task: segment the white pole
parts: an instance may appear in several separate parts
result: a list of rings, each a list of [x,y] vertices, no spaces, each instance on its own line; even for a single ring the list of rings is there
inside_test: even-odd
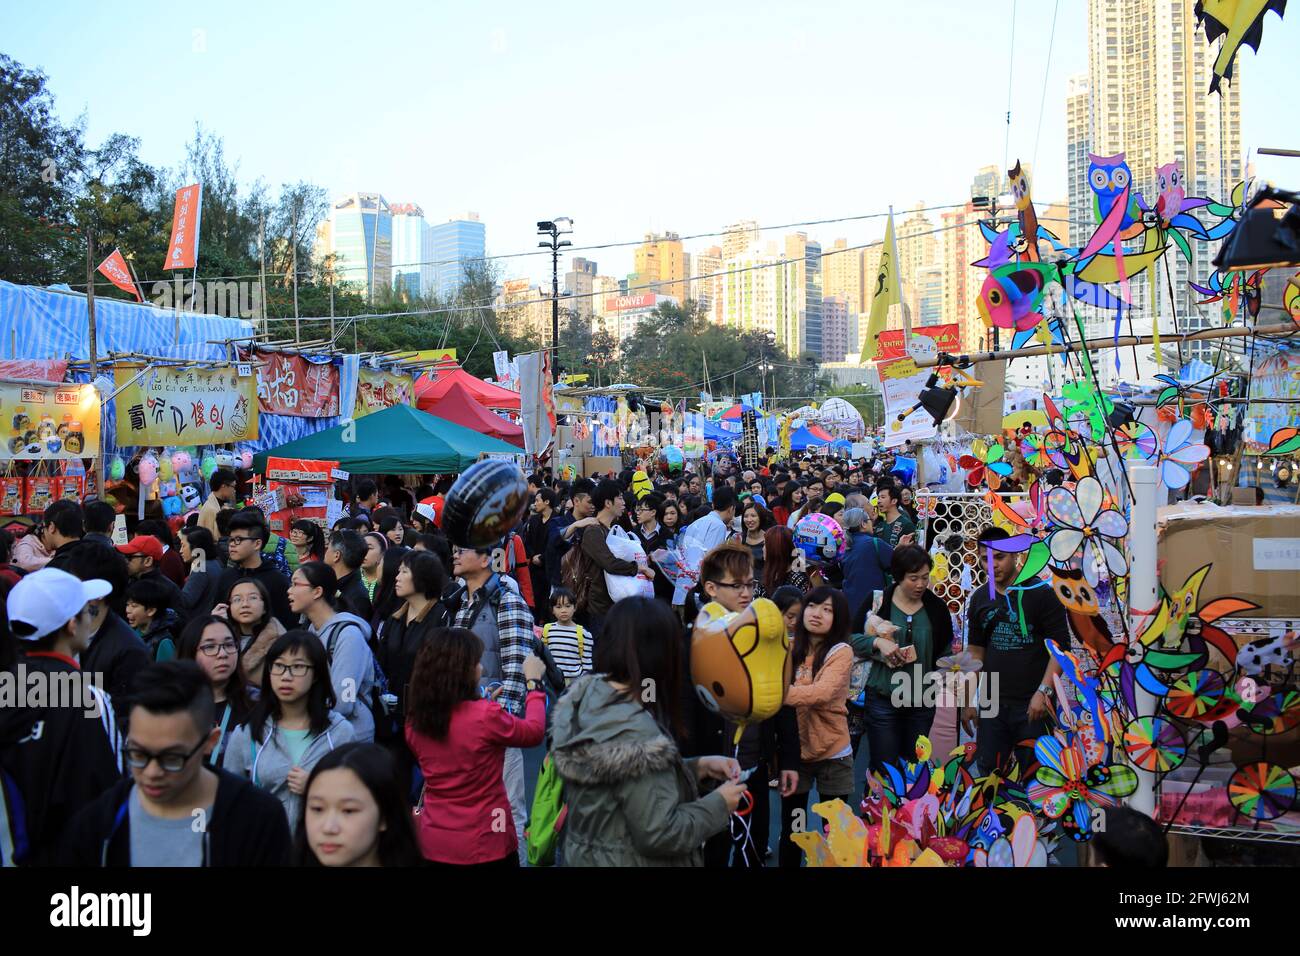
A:
[[[1135,641],[1143,625],[1157,606],[1157,567],[1156,502],[1158,490],[1156,467],[1148,464],[1135,464],[1128,470],[1134,496],[1128,538],[1130,567],[1129,584],[1130,633]],[[1138,788],[1126,801],[1131,808],[1155,817],[1155,774],[1133,766],[1138,778]],[[1137,715],[1143,717],[1156,715],[1157,702],[1154,696],[1139,686],[1135,688]]]

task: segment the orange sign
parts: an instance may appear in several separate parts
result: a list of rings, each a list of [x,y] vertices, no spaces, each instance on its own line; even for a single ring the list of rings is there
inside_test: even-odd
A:
[[[115,286],[124,291],[132,293],[139,302],[143,300],[134,283],[127,264],[119,249],[116,249],[97,267],[97,271],[106,276]]]
[[[196,267],[198,241],[201,216],[201,183],[183,187],[176,192],[172,230],[164,269],[192,269]]]
[[[934,326],[913,326],[912,330],[913,336],[924,336],[932,339],[939,351],[954,353],[961,350],[960,325],[954,323]],[[882,331],[879,335],[876,360],[884,360],[902,357],[905,353],[902,329]]]

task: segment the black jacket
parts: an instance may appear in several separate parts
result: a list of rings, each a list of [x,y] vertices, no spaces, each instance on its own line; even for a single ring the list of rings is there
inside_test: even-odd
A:
[[[162,572],[160,568],[156,566],[144,574],[132,579],[132,581],[141,580],[148,580],[155,581],[165,589],[168,595],[168,606],[176,610],[178,614],[182,614],[183,603],[181,596],[181,589],[174,580]]]
[[[400,699],[396,714],[399,727],[404,720],[408,688],[417,654],[435,630],[446,625],[448,618],[448,608],[440,601],[431,601],[421,616],[408,623],[405,618],[406,604],[402,605],[396,613],[381,622],[376,641],[375,656],[388,680],[389,692]]]
[[[111,708],[103,707],[100,717],[88,717],[83,697],[77,705],[65,707],[0,706],[0,761],[8,814],[0,807],[0,829],[7,829],[14,851],[16,862],[47,866],[54,862],[58,841],[73,816],[121,778],[120,741]],[[46,680],[65,687],[79,669],[66,658],[43,654],[23,657],[7,669],[23,686],[36,671],[45,675]],[[0,858],[0,867],[15,861]]]
[[[136,673],[150,661],[148,650],[139,635],[120,617],[110,609],[106,618],[87,649],[79,655],[80,666],[84,671],[102,675],[101,687],[112,696],[116,706],[126,697],[131,682]]]
[[[231,587],[240,580],[247,578],[253,578],[262,582],[270,595],[273,614],[288,631],[300,625],[300,615],[294,613],[290,610],[288,598],[289,581],[263,556],[261,563],[257,568],[248,569],[235,565],[226,568],[222,575],[218,592],[223,601],[228,594]]]
[[[219,591],[223,569],[213,560],[205,571],[190,571],[180,594],[180,606],[176,608],[177,612],[187,620],[210,614],[217,603],[221,601],[224,595],[219,595]]]
[[[938,659],[953,653],[952,644],[954,635],[951,616],[946,603],[933,592],[927,588],[923,595],[922,604],[930,622],[932,638],[932,653],[930,661],[921,662],[927,672],[936,670]],[[851,626],[852,634],[864,634],[867,615],[872,601],[866,600],[857,610]],[[896,585],[886,589],[883,593],[881,605],[883,616],[887,619]]]
[[[370,621],[374,613],[373,605],[362,578],[359,570],[355,570],[337,580],[338,593],[337,610],[353,614],[366,621]]]
[[[219,782],[212,813],[204,832],[203,865],[210,867],[235,866],[283,866],[289,862],[290,834],[284,808],[275,797],[233,774],[218,769]],[[126,810],[134,780],[123,780],[82,810],[72,819],[61,844],[58,863],[64,866],[95,867],[130,867],[130,814]]]

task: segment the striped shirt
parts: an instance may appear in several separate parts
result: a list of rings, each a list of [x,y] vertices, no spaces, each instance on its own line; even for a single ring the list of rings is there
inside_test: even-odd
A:
[[[563,625],[558,622],[552,622],[543,626],[543,639],[556,665],[569,681],[592,671],[592,638],[590,633],[576,624]],[[579,641],[579,630],[583,640]]]

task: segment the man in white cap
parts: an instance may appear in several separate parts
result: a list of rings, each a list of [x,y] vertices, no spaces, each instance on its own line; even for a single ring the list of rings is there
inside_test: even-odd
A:
[[[0,769],[22,800],[0,799],[0,866],[14,864],[49,865],[58,839],[73,814],[117,781],[122,773],[119,735],[108,696],[92,684],[93,674],[82,674],[76,658],[87,646],[93,631],[99,602],[110,594],[111,584],[99,579],[84,581],[59,569],[45,568],[23,577],[11,590],[6,601],[10,632],[20,644],[16,662],[0,671],[0,696],[7,704],[0,708]]]

